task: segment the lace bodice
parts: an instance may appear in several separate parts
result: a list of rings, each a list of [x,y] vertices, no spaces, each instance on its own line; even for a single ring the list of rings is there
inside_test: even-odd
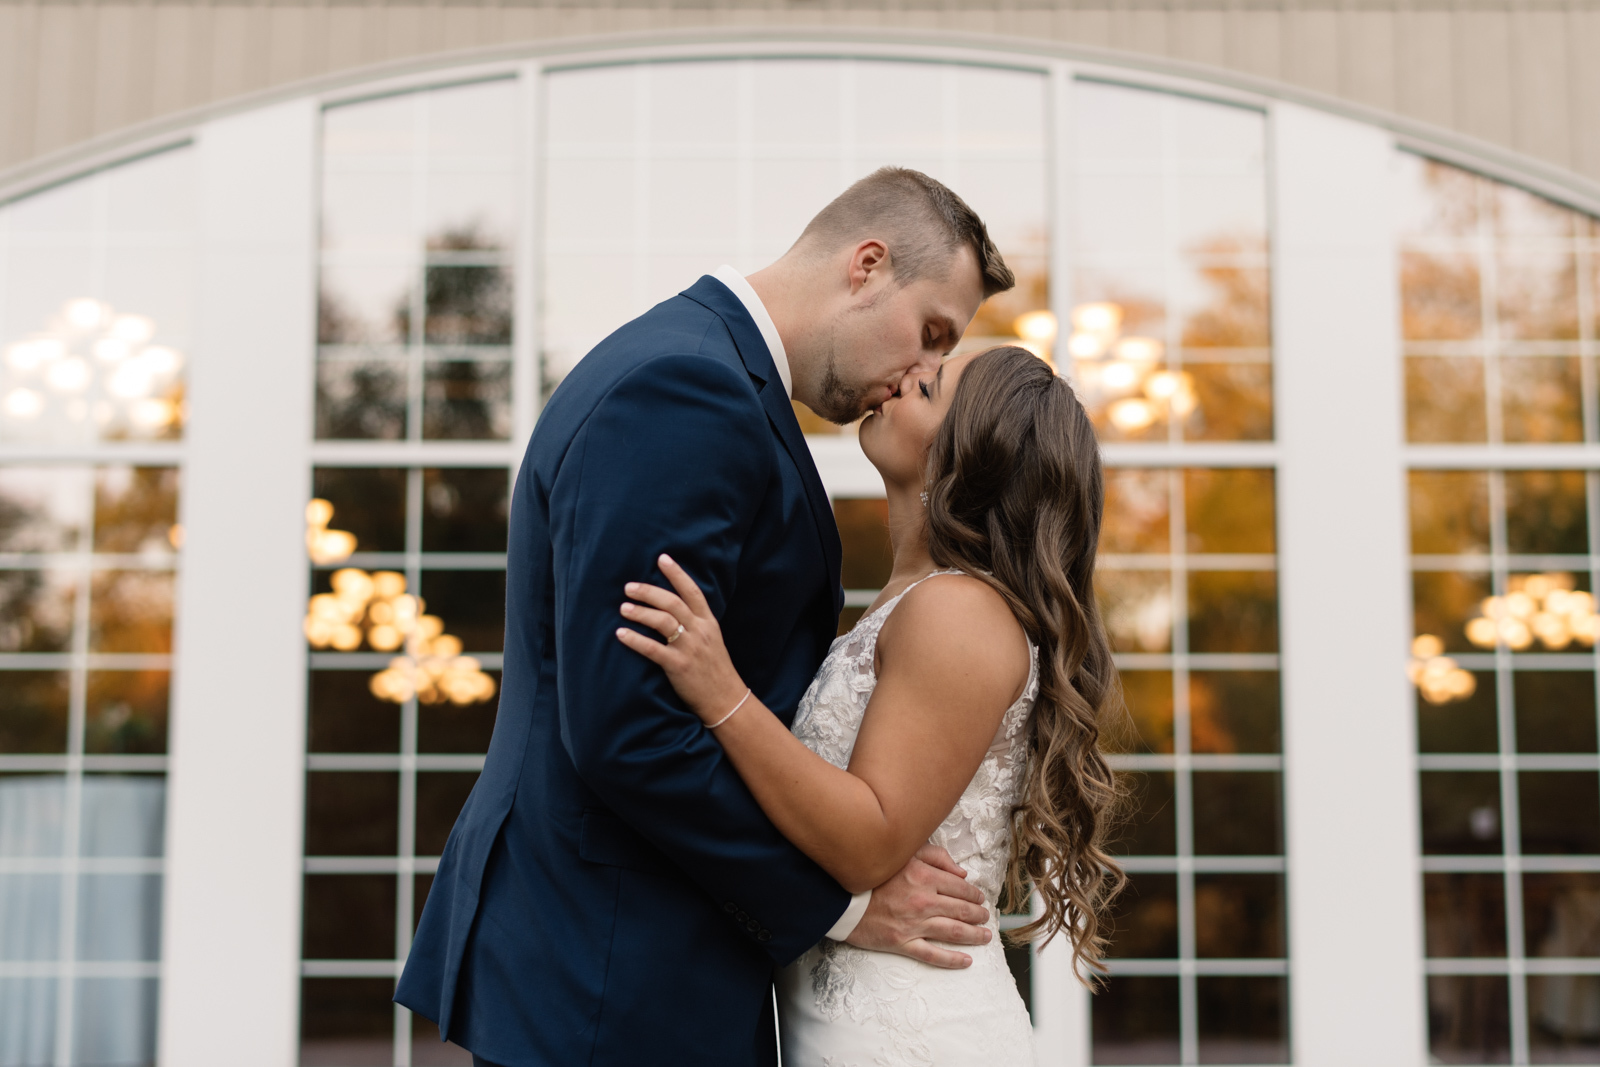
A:
[[[810,1067],[1031,1067],[1034,1058],[1030,1024],[997,936],[988,945],[964,948],[974,959],[971,968],[945,971],[898,955],[869,951],[827,938],[780,973],[778,998],[784,1062]],[[1006,710],[991,746],[955,806],[930,837],[968,871],[968,879],[983,891],[990,909],[989,927],[998,933],[995,908],[1010,856],[1010,813],[1019,798],[1029,759],[1025,729],[1038,692],[1038,650],[1029,642],[1030,670],[1022,696]],[[882,626],[902,598],[921,581],[960,571],[941,571],[924,578],[861,619],[851,632],[836,640],[798,708],[792,731],[812,750],[837,767],[846,769],[876,681],[876,645]]]
[[[969,880],[982,889],[991,906],[997,901],[1010,855],[1010,814],[1018,798],[1026,771],[1027,751],[1025,728],[1038,691],[1037,648],[1029,641],[1030,671],[1023,693],[1005,713],[991,747],[951,813],[930,836],[931,843],[945,848],[969,873]],[[938,575],[962,573],[948,569],[925,576],[861,619],[849,633],[837,639],[798,707],[791,731],[813,751],[840,769],[846,768],[869,701],[877,682],[875,667],[878,636],[886,620],[903,597],[920,583]]]

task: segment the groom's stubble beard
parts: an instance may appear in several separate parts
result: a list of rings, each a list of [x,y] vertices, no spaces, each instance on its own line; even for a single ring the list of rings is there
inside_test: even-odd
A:
[[[830,331],[827,356],[817,404],[813,408],[816,414],[830,422],[842,426],[855,422],[867,413],[867,397],[872,388],[846,382],[838,372],[838,344],[839,322],[835,320]]]

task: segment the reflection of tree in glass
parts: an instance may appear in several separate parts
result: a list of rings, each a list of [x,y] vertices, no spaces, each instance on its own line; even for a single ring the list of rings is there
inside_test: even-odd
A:
[[[1401,252],[1402,336],[1408,340],[1462,340],[1478,337],[1482,327],[1481,284],[1480,269],[1475,257],[1454,253],[1431,253],[1412,250]]]
[[[1508,551],[1521,554],[1568,553],[1584,554],[1588,552],[1586,493],[1586,474],[1581,471],[1509,471],[1504,474],[1506,493],[1506,514]]]
[[[1480,471],[1411,471],[1409,477],[1409,492],[1412,551],[1421,554],[1488,553],[1490,545],[1487,473]]]
[[[1264,440],[1272,437],[1271,363],[1264,361],[1207,363],[1195,349],[1268,349],[1271,343],[1270,316],[1270,273],[1261,263],[1265,248],[1256,237],[1218,236],[1190,249],[1197,262],[1196,271],[1214,293],[1212,302],[1191,314],[1184,324],[1182,337],[1198,403],[1185,425],[1185,437],[1208,440]]]
[[[1105,471],[1105,502],[1099,549],[1103,553],[1120,553],[1167,552],[1169,547],[1169,471],[1156,469],[1112,468]]]
[[[0,571],[0,651],[13,652],[66,651],[70,643],[73,609],[73,586],[46,571],[29,569]]]
[[[423,438],[431,440],[464,440],[507,439],[510,428],[510,363],[451,360],[429,362],[425,368],[423,402]]]
[[[340,298],[325,283],[319,286],[318,296],[317,343],[327,345],[352,343],[360,340],[360,332],[355,319],[349,314]]]
[[[65,672],[47,671],[7,671],[4,686],[0,686],[0,754],[41,754],[66,752],[68,731],[69,675]]]
[[[501,345],[510,344],[512,324],[510,276],[500,267],[476,265],[430,265],[426,270],[424,300],[425,306],[424,339],[431,344],[478,344]],[[475,225],[440,232],[428,239],[429,251],[440,253],[484,252],[494,250],[495,244],[482,236]],[[396,333],[402,337],[411,337],[411,301],[407,299],[395,306]]]
[[[392,440],[404,438],[406,429],[406,403],[403,364],[396,362],[340,362],[323,362],[318,368],[317,437],[323,439],[373,439]]]
[[[97,652],[166,653],[171,651],[174,577],[171,571],[118,570],[93,573],[90,589],[90,649]]]
[[[1050,308],[1049,275],[1046,269],[1030,269],[1026,260],[1020,258],[1016,261],[1006,260],[1016,273],[1016,285],[1009,291],[992,296],[982,303],[965,333],[969,337],[1008,338],[1016,336],[1013,325],[1017,317],[1029,311]]]
[[[1271,571],[1192,571],[1188,576],[1189,638],[1190,652],[1276,652],[1278,647],[1278,615],[1276,573]]]
[[[1184,471],[1187,548],[1190,553],[1216,553],[1267,554],[1275,551],[1275,476],[1270,468],[1199,469]]]
[[[132,671],[90,672],[88,679],[85,751],[92,754],[163,754],[167,751],[168,671]]]
[[[96,471],[94,546],[96,551],[128,553],[172,550],[176,536],[178,471],[170,467],[104,467]]]

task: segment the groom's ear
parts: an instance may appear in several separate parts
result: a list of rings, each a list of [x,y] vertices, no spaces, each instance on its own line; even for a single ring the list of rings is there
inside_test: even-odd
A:
[[[856,296],[865,287],[874,281],[881,286],[893,275],[889,249],[885,242],[877,238],[869,238],[861,241],[852,250],[848,265],[848,275],[851,295]]]

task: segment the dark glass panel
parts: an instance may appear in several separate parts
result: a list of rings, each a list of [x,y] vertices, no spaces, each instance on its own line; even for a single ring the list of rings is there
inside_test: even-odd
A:
[[[1525,950],[1529,957],[1600,958],[1600,872],[1560,872],[1556,873],[1529,873],[1523,875],[1523,899]]]
[[[43,1065],[55,1064],[56,1011],[59,997],[59,980],[55,978],[7,978],[0,978],[0,1002],[9,1005],[13,1013],[7,1036],[8,1040],[29,1051],[32,1059],[24,1062]]]
[[[1592,671],[1516,671],[1513,675],[1516,722],[1517,751],[1531,753],[1596,753],[1596,701],[1595,676]]]
[[[478,777],[478,772],[418,772],[416,783],[416,817],[415,854],[427,856],[442,854],[449,834]]]
[[[412,1054],[410,1062],[414,1067],[473,1067],[474,1059],[472,1053],[454,1043],[441,1041],[440,1029],[434,1022],[419,1014],[412,1014]]]
[[[509,271],[497,266],[453,266],[432,266],[427,269],[425,341],[431,345],[509,345],[512,337],[512,289]],[[457,247],[447,247],[443,250],[464,250]]]
[[[1280,677],[1276,671],[1195,671],[1190,676],[1191,751],[1198,753],[1276,753],[1281,751]]]
[[[1405,358],[1407,439],[1414,443],[1474,443],[1487,441],[1484,361],[1477,357],[1413,357]]]
[[[1114,827],[1110,835],[1112,851],[1124,855],[1173,855],[1176,851],[1175,788],[1173,772],[1130,772],[1119,776],[1127,788],[1130,798],[1129,810],[1121,825]]]
[[[75,981],[73,1063],[86,1066],[108,1064],[150,1067],[156,1063],[156,1030],[159,981],[153,978],[97,978],[80,978]]]
[[[88,517],[85,511],[89,498],[87,483],[90,472],[85,468],[55,466],[34,468],[9,466],[0,468],[0,552],[63,552],[75,549]]]
[[[94,534],[94,550],[100,552],[125,553],[174,550],[173,534],[177,521],[179,471],[171,467],[101,467],[96,472]]]
[[[1594,771],[1521,771],[1518,776],[1522,852],[1529,854],[1600,854],[1600,779]]]
[[[1171,671],[1140,670],[1126,670],[1120,672],[1124,698],[1130,717],[1134,734],[1131,747],[1134,751],[1169,753],[1173,751],[1174,742],[1173,727],[1174,703],[1173,676]]]
[[[1487,554],[1490,549],[1488,490],[1488,475],[1481,471],[1410,471],[1409,476],[1409,497],[1412,552],[1419,554]]]
[[[1092,1062],[1097,1065],[1158,1065],[1179,1063],[1180,1057],[1179,978],[1163,976],[1121,976],[1109,979],[1105,988],[1092,998]]]
[[[25,825],[24,832],[0,834],[0,857],[29,856],[59,856],[64,854],[65,778],[57,774],[0,773],[0,794],[4,795],[8,806],[17,805],[33,814]],[[34,914],[36,905],[29,905],[28,914]],[[35,877],[0,875],[0,880],[9,877]],[[4,948],[0,945],[0,958],[4,958]],[[0,888],[0,897],[4,896],[4,890]],[[0,939],[7,935],[1,930]]]
[[[69,676],[66,672],[46,671],[7,671],[0,674],[0,754],[36,754],[65,753],[67,744]]]
[[[1236,468],[1232,469],[1189,469],[1184,472],[1187,549],[1190,553],[1208,553],[1269,554],[1275,552],[1275,495],[1274,472],[1269,469]]]
[[[1471,957],[1504,957],[1507,951],[1504,876],[1499,873],[1449,873],[1432,872],[1424,874],[1425,925],[1426,956],[1434,958]]]
[[[1578,357],[1540,357],[1520,356],[1499,358],[1502,401],[1503,436],[1506,442],[1581,442],[1583,438],[1580,365]]]
[[[396,877],[391,874],[306,874],[304,881],[304,910],[302,956],[307,959],[393,959],[395,950]]]
[[[357,552],[401,552],[405,550],[407,472],[400,468],[340,468],[318,467],[313,471],[313,496],[328,500],[335,508],[329,527],[351,532],[357,538]]]
[[[1480,336],[1482,325],[1481,280],[1477,257],[1471,253],[1433,253],[1406,251],[1401,254],[1402,335],[1405,340],[1467,340]]]
[[[1096,573],[1094,579],[1101,612],[1113,649],[1120,652],[1164,652],[1171,651],[1173,608],[1171,576],[1165,571],[1116,570],[1101,568]]]
[[[9,915],[25,917],[25,921],[12,921],[0,928],[0,959],[7,962],[56,960],[60,955],[61,876],[57,874],[34,874],[0,873],[0,899],[5,899]]]
[[[1278,644],[1277,574],[1270,571],[1191,571],[1188,576],[1189,594],[1189,644],[1191,652],[1276,652]]]
[[[0,652],[65,652],[70,646],[74,612],[75,576],[68,572],[31,570],[0,570]]]
[[[846,607],[841,611],[835,636],[842,636],[850,631],[866,613],[867,609],[863,607]]]
[[[90,671],[87,677],[87,696],[85,750],[91,754],[163,754],[167,753],[170,673],[163,670],[139,671]]]
[[[1530,975],[1526,978],[1530,1063],[1592,1064],[1600,1063],[1600,1001],[1600,974],[1568,974],[1564,975]]]
[[[1195,410],[1183,421],[1183,436],[1190,440],[1272,440],[1274,427],[1273,418],[1271,366],[1265,362],[1236,362],[1220,363],[1186,362],[1183,369],[1191,376],[1196,402]]]
[[[1502,852],[1500,790],[1499,773],[1472,771],[1425,771],[1420,773],[1420,796],[1423,854],[1489,854]]]
[[[419,703],[417,745],[419,753],[486,753],[492,735],[497,711],[501,676],[499,671],[486,671],[495,680],[495,695],[481,703],[464,706],[448,704],[428,705]]]
[[[1127,958],[1177,958],[1179,953],[1177,875],[1141,872],[1130,875],[1128,887],[1113,902],[1110,918],[1108,957]]]
[[[368,671],[314,671],[309,673],[309,698],[307,751],[313,753],[394,753],[400,750],[400,707],[373,697],[369,685],[372,673]]]
[[[99,774],[92,773],[84,775],[79,852],[85,857],[161,857],[164,851],[166,776],[161,773]]]
[[[395,982],[387,978],[303,978],[300,1011],[301,1028],[300,1067],[350,1067],[354,1064],[388,1064],[393,1062],[394,1006],[391,1001]]]
[[[1430,1050],[1436,1062],[1458,1064],[1493,1064],[1510,1062],[1508,985],[1505,976],[1430,976],[1427,980],[1428,1014]]]
[[[1436,572],[1415,572],[1412,577],[1414,604],[1414,634],[1433,634],[1441,639],[1447,652],[1478,651],[1465,636],[1465,624],[1478,614],[1481,601],[1490,594],[1489,575],[1480,573]]]
[[[480,552],[501,553],[507,550],[510,478],[505,468],[432,468],[423,471],[422,551],[431,552]]]
[[[159,959],[162,915],[162,876],[142,874],[101,874],[81,873],[78,877],[76,958],[81,961],[153,961]]]
[[[1287,1024],[1287,979],[1280,976],[1201,976],[1196,979],[1198,1048],[1200,1064],[1286,1063],[1289,1059]]]
[[[386,772],[345,772],[311,771],[306,776],[307,821],[305,851],[307,855],[396,855],[398,848],[399,775]]]
[[[1496,679],[1493,672],[1473,672],[1476,683],[1474,693],[1464,700],[1442,705],[1431,704],[1416,694],[1419,751],[1425,753],[1485,753],[1498,751],[1498,733],[1496,689]]]
[[[1285,954],[1283,875],[1275,873],[1196,873],[1194,886],[1195,904],[1196,956],[1203,958],[1282,958]]]
[[[1586,476],[1584,471],[1508,471],[1503,474],[1506,493],[1506,515],[1508,548],[1510,552],[1522,554],[1587,554]]]
[[[1277,772],[1209,771],[1194,773],[1192,781],[1194,804],[1194,852],[1201,855],[1270,855],[1282,852],[1280,778]]]
[[[424,366],[422,436],[429,440],[507,440],[511,430],[511,366],[509,362],[455,360],[445,361],[430,360]]]
[[[887,582],[892,568],[893,554],[888,531],[887,501],[882,499],[860,498],[842,498],[833,500],[833,508],[843,547],[841,581],[844,588],[869,590],[880,589]]]
[[[96,571],[91,578],[89,649],[96,652],[170,653],[175,575],[168,571]]]
[[[1099,549],[1103,553],[1164,553],[1170,550],[1170,471],[1157,469],[1125,468],[1109,468],[1104,471],[1105,499]]]
[[[460,638],[467,652],[496,652],[503,648],[506,593],[505,572],[501,570],[477,570],[473,571],[425,571],[421,577],[421,593],[429,613],[441,617],[447,632]]]
[[[368,439],[397,440],[407,437],[406,364],[402,361],[324,361],[317,365],[316,436],[320,439]]]

